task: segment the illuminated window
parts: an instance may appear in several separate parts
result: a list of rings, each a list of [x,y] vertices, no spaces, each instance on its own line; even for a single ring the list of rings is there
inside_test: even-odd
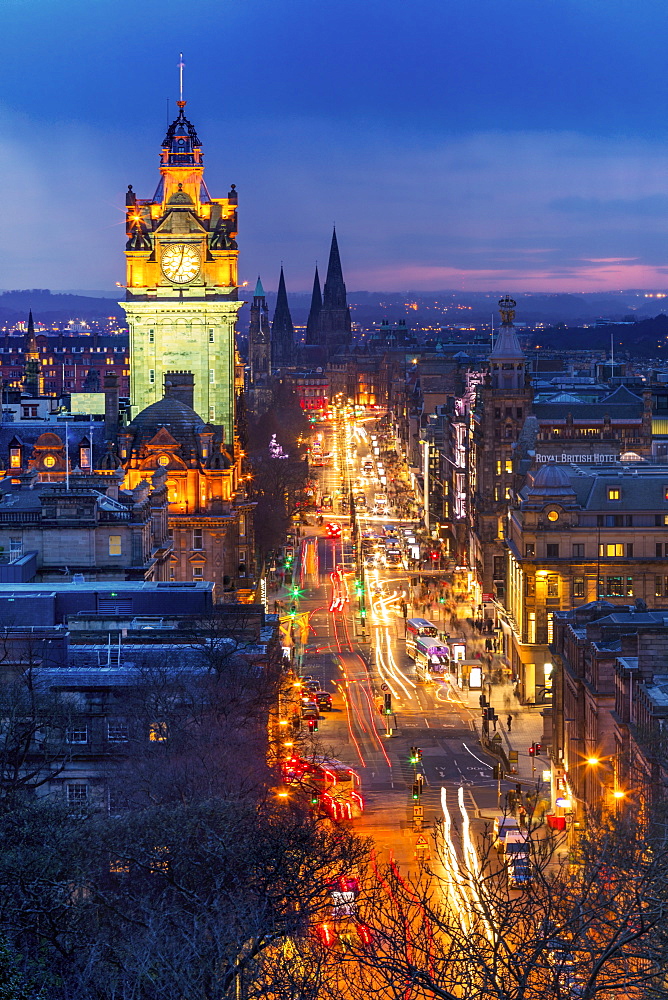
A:
[[[552,643],[554,638],[554,617],[553,613],[548,613],[547,618],[547,635],[548,643]]]
[[[110,556],[120,556],[122,553],[121,535],[109,535],[108,552]]]
[[[502,465],[501,460],[497,460],[496,465],[496,474],[497,476],[501,475]]]
[[[21,468],[21,447],[14,447],[10,449],[10,468]]]
[[[166,455],[160,455],[157,460],[158,464],[159,465],[163,467],[167,466],[169,463],[169,457]]]
[[[48,455],[44,457],[43,463],[46,468],[53,468],[56,464],[56,458],[52,455]]]
[[[616,557],[624,557],[624,543],[601,543],[599,546],[599,555],[603,557],[607,557],[611,558]]]
[[[168,727],[166,722],[162,721],[151,724],[149,731],[149,740],[152,742],[165,742],[168,738]]]
[[[535,556],[535,543],[526,543],[525,548],[525,556],[530,558]]]
[[[505,472],[508,474],[512,474],[513,470],[512,461],[511,459],[507,459],[505,462]]]
[[[573,599],[583,599],[585,596],[585,577],[573,577]]]
[[[90,448],[85,446],[81,446],[79,450],[80,455],[79,464],[81,469],[90,469],[91,465],[90,458]]]
[[[608,500],[620,500],[621,496],[621,492],[619,488],[615,487],[610,487],[607,492],[607,496]]]
[[[547,577],[547,598],[555,598],[559,597],[559,576],[555,574],[552,574]]]
[[[531,611],[528,615],[528,643],[536,643],[536,613]]]

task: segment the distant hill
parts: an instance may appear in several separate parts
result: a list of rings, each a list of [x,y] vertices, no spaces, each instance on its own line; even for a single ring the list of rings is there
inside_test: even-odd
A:
[[[668,316],[661,314],[653,318],[646,319],[627,325],[614,324],[592,328],[577,327],[549,328],[533,335],[534,346],[558,350],[608,350],[613,337],[616,349],[627,350],[633,354],[647,357],[668,356]]]
[[[35,320],[46,324],[62,322],[77,318],[87,321],[113,317],[122,321],[124,317],[123,311],[114,299],[65,293],[52,293],[49,289],[10,290],[0,294],[0,325],[12,325],[27,318],[28,312],[32,309]]]

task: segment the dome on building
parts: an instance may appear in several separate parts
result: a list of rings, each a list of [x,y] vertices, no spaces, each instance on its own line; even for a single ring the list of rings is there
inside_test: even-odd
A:
[[[149,440],[163,427],[167,429],[175,440],[180,442],[191,441],[192,435],[201,432],[205,425],[204,421],[190,406],[171,396],[166,396],[139,412],[129,426],[128,431],[134,431],[136,437]]]
[[[527,492],[527,496],[574,496],[574,491],[567,473],[561,466],[553,463],[544,464],[536,473],[530,473],[530,483]]]
[[[193,199],[187,192],[182,190],[182,186],[180,183],[177,191],[173,193],[167,202],[168,206],[174,206],[181,205],[189,207],[194,205]]]

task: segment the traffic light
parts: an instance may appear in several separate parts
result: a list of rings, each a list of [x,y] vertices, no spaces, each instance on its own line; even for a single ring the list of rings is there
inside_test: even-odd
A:
[[[363,596],[364,591],[364,586],[363,581],[359,580],[355,580],[355,593],[357,597]]]
[[[432,550],[430,554],[431,559],[435,561],[439,559],[439,552],[435,550]]]
[[[316,806],[317,805],[319,801],[319,797],[317,791],[313,790],[315,791],[311,791],[310,802],[312,806]]]
[[[418,801],[420,797],[422,788],[421,783],[417,781],[412,784],[412,798],[414,801]]]
[[[533,742],[529,748],[529,755],[533,758],[536,754],[536,744],[534,743]]]
[[[499,781],[504,778],[504,772],[503,767],[501,763],[498,763],[493,766],[493,776],[495,780]]]
[[[418,748],[414,746],[411,746],[410,751],[410,764],[418,764]]]
[[[418,747],[417,749],[416,747],[417,753],[417,761],[420,762],[422,761],[422,749]]]
[[[313,718],[308,720],[308,725],[309,731],[314,733],[318,731],[318,720]]]
[[[541,754],[542,750],[542,745],[539,741],[534,744],[535,750],[535,755],[538,756]]]
[[[483,706],[482,709],[482,717],[483,721],[490,721],[490,708],[487,706]]]
[[[290,593],[292,598],[296,600],[301,596],[302,592],[298,586],[294,584],[291,589]]]
[[[384,714],[388,715],[392,714],[392,696],[390,692],[386,692],[384,695]]]

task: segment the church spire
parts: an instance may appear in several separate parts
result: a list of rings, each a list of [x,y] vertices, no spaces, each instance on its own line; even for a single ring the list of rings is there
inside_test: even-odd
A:
[[[333,231],[326,279],[323,292],[322,308],[320,313],[318,342],[326,348],[328,355],[347,350],[351,341],[351,317],[347,302],[346,287],[344,281],[336,231],[335,227]]]
[[[36,341],[32,311],[30,309],[28,318],[27,331],[27,341],[25,353],[24,380],[24,391],[32,398],[36,398],[40,396],[43,383],[40,372],[40,364],[39,349]]]
[[[312,294],[310,309],[306,329],[306,343],[310,345],[316,345],[320,343],[319,336],[319,319],[323,304],[321,290],[318,267],[316,262]]]
[[[272,323],[272,358],[274,366],[288,365],[292,364],[294,359],[294,327],[289,307],[283,268],[281,265],[276,305]]]
[[[330,250],[327,273],[323,296],[323,309],[347,309],[346,293],[336,231],[334,226]]]

